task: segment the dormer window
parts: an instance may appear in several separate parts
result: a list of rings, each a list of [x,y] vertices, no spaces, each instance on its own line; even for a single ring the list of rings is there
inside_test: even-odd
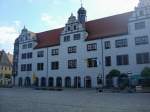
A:
[[[139,13],[140,16],[143,16],[144,15],[144,11],[141,10]]]
[[[76,28],[78,27],[74,26],[74,30],[78,29]]]
[[[64,36],[64,42],[66,42],[70,41],[70,36]]]
[[[29,32],[28,36],[30,37],[31,36]]]
[[[140,30],[145,28],[146,27],[145,22],[146,21],[142,21],[142,22],[135,23],[135,30]]]
[[[80,34],[79,32],[78,34],[74,34],[74,40],[80,40],[81,35]]]
[[[27,49],[27,44],[23,44],[22,47],[22,49]]]
[[[28,48],[32,48],[32,43],[29,43],[28,46]]]
[[[72,28],[68,27],[68,31],[72,30],[70,29]]]

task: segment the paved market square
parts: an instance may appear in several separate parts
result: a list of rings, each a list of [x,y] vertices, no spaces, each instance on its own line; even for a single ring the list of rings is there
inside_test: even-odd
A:
[[[74,89],[68,89],[61,91],[47,91],[28,89],[16,88],[12,88],[8,89],[0,88],[0,112],[150,112],[150,94],[148,93],[98,93],[94,90]]]

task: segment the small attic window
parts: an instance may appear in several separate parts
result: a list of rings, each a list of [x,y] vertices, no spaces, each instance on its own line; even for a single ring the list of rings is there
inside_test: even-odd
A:
[[[70,27],[66,28],[68,29],[69,32],[71,28]]]
[[[28,36],[30,37],[31,36],[29,32]]]
[[[144,15],[144,11],[141,10],[139,13],[140,16],[143,16]]]
[[[74,26],[74,30],[78,29],[77,28],[75,24]]]

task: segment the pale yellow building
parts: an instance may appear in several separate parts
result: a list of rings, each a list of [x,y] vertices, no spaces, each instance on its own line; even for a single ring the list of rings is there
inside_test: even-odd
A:
[[[11,85],[12,79],[12,61],[13,57],[12,59],[13,56],[9,53],[4,52],[6,51],[0,51],[0,86],[4,86]]]

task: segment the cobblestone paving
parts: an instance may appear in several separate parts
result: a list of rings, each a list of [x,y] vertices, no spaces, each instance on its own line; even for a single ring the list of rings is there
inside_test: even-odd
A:
[[[43,91],[28,89],[18,89],[20,88],[4,89],[0,88],[0,112],[150,112],[150,94],[148,93],[134,93],[130,94],[126,93],[98,93],[94,90],[76,90],[52,91]]]

